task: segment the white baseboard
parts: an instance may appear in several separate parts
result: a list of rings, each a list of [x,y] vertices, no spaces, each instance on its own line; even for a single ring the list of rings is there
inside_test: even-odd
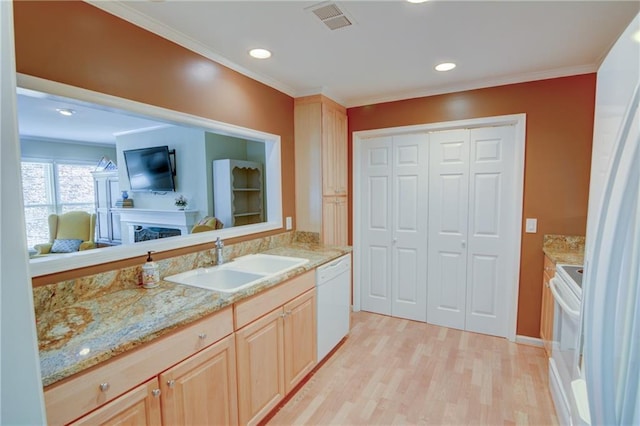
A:
[[[536,338],[527,336],[516,335],[516,343],[521,344],[529,345],[530,346],[543,347],[543,342],[540,338]]]

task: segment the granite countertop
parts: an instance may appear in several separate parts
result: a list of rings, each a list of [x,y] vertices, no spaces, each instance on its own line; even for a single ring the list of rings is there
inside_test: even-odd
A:
[[[584,244],[585,240],[583,236],[548,235],[544,235],[543,246],[543,253],[555,264],[583,265],[584,259]]]
[[[251,287],[236,293],[224,293],[162,281],[159,287],[152,289],[123,289],[38,315],[36,320],[39,338],[41,369],[43,385],[47,386],[137,347],[169,332],[220,310],[238,301],[270,288],[288,279],[305,272],[351,251],[349,247],[330,247],[309,243],[295,243],[267,250],[263,253],[310,259],[307,264],[273,278],[262,281]]]

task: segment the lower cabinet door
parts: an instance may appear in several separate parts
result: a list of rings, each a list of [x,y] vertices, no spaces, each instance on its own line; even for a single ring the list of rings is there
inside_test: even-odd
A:
[[[553,337],[554,304],[554,300],[549,285],[550,279],[546,272],[543,272],[543,281],[542,300],[540,325],[540,333],[543,344],[548,357],[551,357],[551,344]]]
[[[316,366],[316,357],[316,290],[312,289],[301,295],[284,306],[285,319],[284,324],[285,368],[285,386],[287,394]]]
[[[321,236],[323,244],[343,246],[348,244],[347,225],[347,196],[339,197],[323,197],[323,201],[322,232]]]
[[[157,378],[153,378],[147,382],[135,388],[89,414],[72,423],[74,425],[152,425],[156,426],[161,424],[160,397],[160,391]]]
[[[239,419],[241,425],[255,425],[276,406],[285,396],[283,339],[283,311],[280,307],[236,332],[237,363]]]
[[[162,414],[165,425],[238,425],[237,410],[237,393],[235,351],[235,341],[234,336],[230,335],[159,375],[162,392]]]

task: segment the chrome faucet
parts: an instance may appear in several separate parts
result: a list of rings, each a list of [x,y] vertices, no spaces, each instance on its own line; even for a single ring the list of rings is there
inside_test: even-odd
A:
[[[217,265],[221,265],[225,262],[223,252],[224,244],[220,237],[218,237],[215,243],[216,251]]]

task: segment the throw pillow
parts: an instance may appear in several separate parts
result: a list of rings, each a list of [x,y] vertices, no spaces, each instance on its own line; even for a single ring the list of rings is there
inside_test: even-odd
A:
[[[53,253],[69,253],[79,251],[79,248],[83,241],[79,239],[55,239],[50,252]]]

